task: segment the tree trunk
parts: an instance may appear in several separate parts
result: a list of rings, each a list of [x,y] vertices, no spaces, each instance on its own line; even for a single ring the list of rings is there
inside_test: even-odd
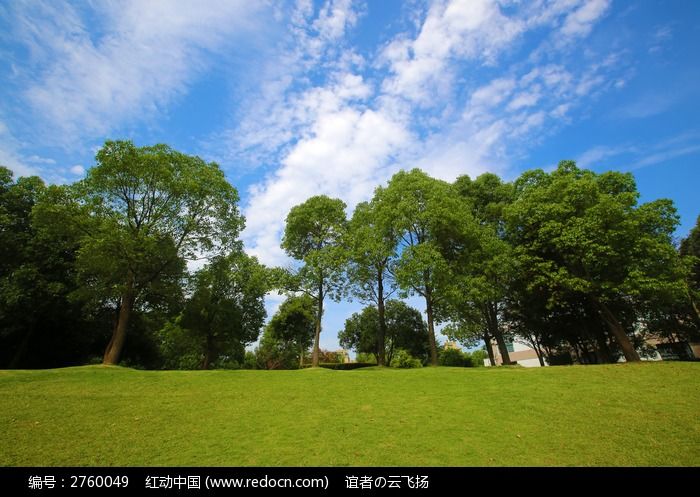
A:
[[[690,292],[690,290],[687,291],[688,298],[695,313],[695,319],[696,323],[700,325],[700,310],[695,300],[692,296]]]
[[[639,362],[641,359],[621,324],[614,315],[605,303],[595,300],[594,301],[600,310],[603,318],[607,324],[612,334],[620,346],[627,361],[630,362]]]
[[[304,359],[304,347],[302,346],[300,346],[299,363],[299,369],[303,369]]]
[[[212,352],[212,342],[211,337],[208,333],[206,341],[206,349],[202,367],[203,370],[207,370],[210,368],[211,354],[212,356],[211,350]]]
[[[530,335],[531,340],[531,344],[536,353],[539,362],[541,367],[544,367],[545,365],[543,358],[543,354],[542,349],[539,342],[537,338],[537,335],[533,333],[533,334]]]
[[[491,337],[487,329],[484,331],[483,340],[484,340],[490,363],[490,364],[493,368],[496,364],[492,346],[491,341]]]
[[[386,365],[386,359],[385,355],[386,349],[386,330],[385,309],[385,305],[383,291],[383,273],[380,268],[377,275],[378,289],[377,297],[379,325],[378,348],[377,364],[381,367]]]
[[[426,287],[425,299],[426,303],[426,310],[428,325],[428,334],[430,350],[431,366],[438,366],[438,361],[436,339],[434,329],[433,304],[431,291],[430,287]]]
[[[541,367],[545,367],[545,365],[542,354],[541,350],[540,350],[536,348],[535,350]]]
[[[503,365],[509,365],[511,362],[503,334],[500,329],[498,322],[498,316],[495,304],[491,302],[485,305],[484,310],[490,334],[496,339]]]
[[[134,278],[133,274],[129,273],[126,287],[122,295],[118,319],[111,339],[104,353],[103,360],[103,365],[114,365],[118,364],[123,348],[129,322],[133,308],[135,299]]]
[[[312,367],[318,367],[319,363],[319,348],[321,328],[321,323],[323,312],[323,300],[324,296],[323,291],[323,279],[321,279],[319,284],[318,291],[317,313],[315,327],[315,335],[313,351],[312,356]]]

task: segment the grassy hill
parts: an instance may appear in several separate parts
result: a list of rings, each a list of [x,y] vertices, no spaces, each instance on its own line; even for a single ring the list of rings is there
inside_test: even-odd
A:
[[[700,465],[700,363],[648,363],[581,367],[460,369],[456,368],[394,369],[267,371],[151,372],[100,366],[37,371],[0,371],[0,465],[126,465],[263,466],[414,465],[418,466],[563,465],[635,466],[640,465]]]

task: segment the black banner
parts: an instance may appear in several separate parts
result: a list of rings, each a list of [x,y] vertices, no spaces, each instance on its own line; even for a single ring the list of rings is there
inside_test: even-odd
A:
[[[675,488],[696,484],[700,475],[698,468],[431,468],[409,467],[386,468],[368,467],[319,467],[309,468],[287,467],[242,467],[238,468],[204,467],[23,467],[19,468],[0,468],[0,494],[7,495],[53,496],[62,495],[130,495],[136,492],[154,496],[173,495],[212,495],[253,494],[263,492],[281,494],[302,491],[304,495],[381,495],[385,493],[420,495],[454,493],[477,495],[485,491],[488,495],[508,493],[562,494],[575,490],[596,492],[604,488],[607,492],[622,491],[647,490],[658,485]]]

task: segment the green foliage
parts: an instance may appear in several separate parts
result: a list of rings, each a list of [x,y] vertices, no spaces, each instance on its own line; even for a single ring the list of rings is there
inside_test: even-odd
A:
[[[345,244],[349,249],[349,259],[348,276],[352,286],[353,293],[364,302],[371,302],[377,304],[380,300],[385,300],[395,291],[395,282],[390,271],[390,264],[395,255],[397,236],[391,223],[391,218],[387,216],[387,208],[381,204],[381,196],[375,196],[371,203],[363,202],[356,205],[347,233],[347,240]]]
[[[689,321],[693,322],[696,333],[700,331],[700,216],[699,216],[694,227],[686,238],[681,241],[680,250],[680,254],[683,258],[685,263],[688,268],[687,273],[687,281],[688,289],[687,294],[690,307],[687,311],[679,311],[686,317],[680,319],[681,322]],[[686,306],[677,301],[677,306],[682,309]]]
[[[283,341],[272,334],[269,328],[266,328],[255,351],[256,369],[265,369],[269,370],[284,369],[297,369],[299,366],[299,355],[297,350],[295,350]]]
[[[193,276],[190,286],[190,296],[180,317],[163,331],[167,345],[165,351],[169,367],[203,368],[236,366],[243,362],[243,348],[257,339],[265,318],[264,297],[268,289],[267,273],[265,267],[259,264],[256,258],[240,252],[224,257],[215,257],[209,265],[201,269]]]
[[[315,330],[315,314],[316,310],[314,300],[306,294],[295,296],[290,296],[283,302],[266,327],[271,336],[282,342],[286,348],[295,352],[301,365],[306,352],[313,343]]]
[[[429,356],[429,345],[427,327],[419,311],[398,300],[388,300],[386,304],[385,318],[386,322],[385,353],[387,364],[391,363],[393,355],[397,349],[405,349],[412,355],[427,363]],[[359,353],[372,354],[375,358],[379,353],[379,321],[377,308],[373,306],[368,306],[359,313],[355,313],[346,320],[344,329],[338,335],[340,344],[345,348],[354,350]]]
[[[355,361],[359,363],[364,363],[376,365],[377,364],[377,360],[376,356],[372,353],[357,352],[356,354]],[[341,345],[347,348],[353,348],[348,346],[341,343]]]
[[[487,351],[482,349],[472,351],[469,355],[471,360],[472,367],[484,367],[484,361],[488,361],[488,355]]]
[[[238,193],[226,180],[219,166],[178,152],[165,145],[137,147],[129,141],[107,141],[96,155],[97,165],[89,170],[86,178],[67,189],[60,202],[39,211],[41,222],[56,229],[80,232],[81,236],[76,264],[81,281],[81,292],[96,302],[111,303],[120,310],[114,333],[105,353],[105,362],[118,362],[131,313],[135,308],[156,305],[177,291],[185,266],[184,261],[205,253],[229,253],[241,247],[237,238],[244,222],[237,209]]]
[[[241,252],[224,257],[215,257],[210,265],[198,271],[194,276],[191,286],[192,295],[186,303],[182,315],[182,327],[197,337],[198,349],[203,357],[202,367],[207,370],[213,362],[218,360],[243,362],[243,348],[257,340],[266,315],[264,299],[268,289],[267,274],[264,266],[260,265],[256,259]]]
[[[432,364],[437,366],[437,351],[434,326],[441,318],[439,311],[441,303],[446,299],[453,281],[453,276],[445,256],[445,249],[462,250],[456,248],[456,244],[464,244],[473,240],[472,231],[475,226],[471,215],[464,207],[452,186],[445,182],[434,179],[418,169],[409,172],[401,171],[394,175],[386,188],[378,188],[375,193],[381,217],[390,220],[391,229],[397,236],[399,257],[393,268],[394,275],[403,295],[418,294],[425,299]]]
[[[597,174],[589,170],[578,169],[573,161],[563,161],[553,173],[529,173],[515,183],[519,198],[505,210],[510,238],[514,244],[528,292],[541,291],[546,295],[549,308],[559,307],[571,298],[588,303],[607,325],[629,361],[638,359],[628,337],[632,327],[625,324],[622,310],[632,302],[639,306],[643,302],[659,298],[667,298],[683,293],[684,268],[672,244],[672,235],[678,220],[671,201],[660,200],[637,206],[638,193],[631,174],[612,172]]]
[[[315,323],[316,327],[313,356],[313,364],[318,365],[319,343],[324,300],[327,295],[337,301],[344,295],[346,289],[344,268],[347,258],[347,254],[342,242],[345,236],[347,222],[345,214],[345,203],[340,200],[321,195],[312,197],[303,203],[292,208],[287,216],[284,234],[281,244],[286,253],[303,263],[297,272],[281,278],[288,286],[286,290],[294,292],[304,292],[316,300]]]
[[[79,246],[77,234],[67,229],[47,229],[36,221],[35,212],[63,191],[64,187],[46,187],[39,177],[19,178],[15,182],[9,169],[0,167],[0,367],[12,368],[53,367],[83,363],[100,350],[94,345],[104,338],[105,315],[98,311],[85,313],[81,302],[70,297],[80,287],[76,277],[75,260]]]
[[[463,352],[462,350],[453,348],[444,348],[440,350],[439,364],[443,366],[460,367],[472,367],[473,365],[471,356]]]
[[[244,356],[244,360],[242,365],[242,369],[246,369],[250,370],[257,369],[257,361],[256,357],[255,352],[251,351],[246,351]]]
[[[395,350],[395,352],[390,364],[391,367],[403,369],[418,368],[422,367],[422,362],[418,359],[414,357],[407,350],[401,349]]]

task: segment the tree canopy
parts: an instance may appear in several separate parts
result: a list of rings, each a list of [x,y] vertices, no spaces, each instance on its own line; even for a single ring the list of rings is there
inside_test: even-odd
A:
[[[328,296],[339,301],[345,290],[345,264],[347,256],[343,243],[347,226],[345,211],[346,204],[338,199],[332,199],[323,195],[311,197],[303,203],[292,208],[287,216],[282,245],[287,254],[301,262],[301,266],[288,281],[288,290],[304,292],[313,298],[316,305],[314,345],[312,355],[312,366],[317,367],[319,363],[319,346],[324,299]]]

